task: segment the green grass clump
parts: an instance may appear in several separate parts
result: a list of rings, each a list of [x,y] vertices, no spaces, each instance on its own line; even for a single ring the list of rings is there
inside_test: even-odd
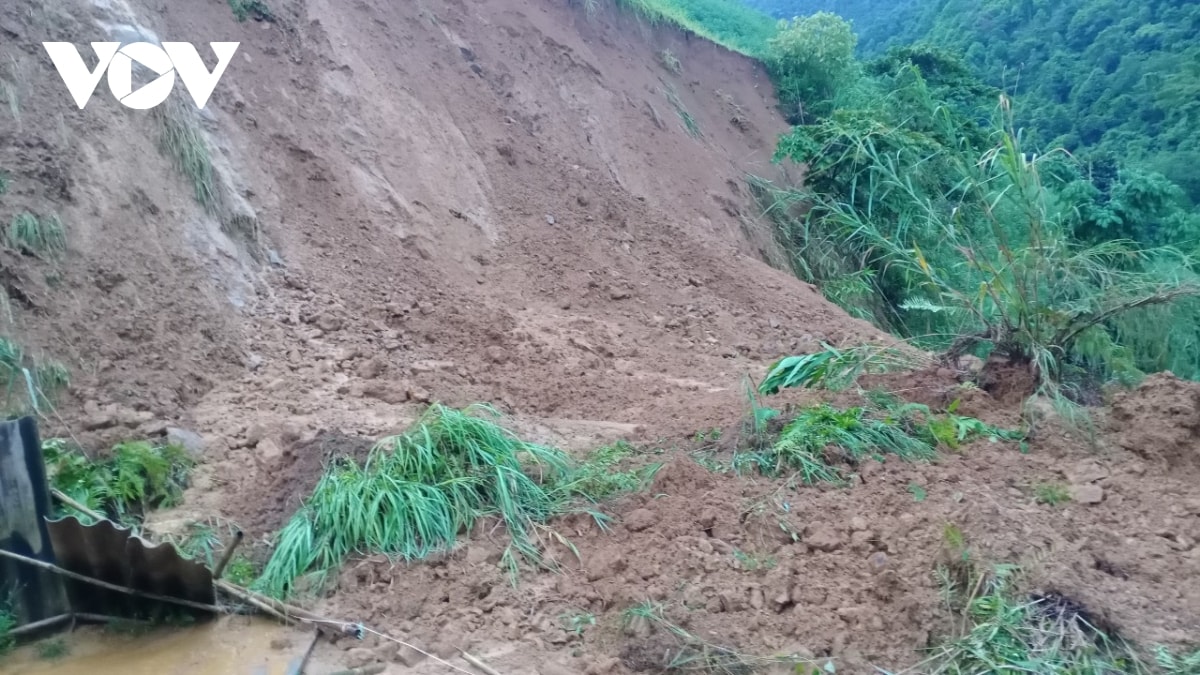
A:
[[[1013,589],[1016,567],[999,566],[990,576],[975,583],[979,590],[972,592],[963,586],[955,589],[960,598],[967,593],[962,611],[970,626],[964,635],[941,646],[922,671],[935,675],[974,675],[980,673],[1037,673],[1041,675],[1101,675],[1148,672],[1124,643],[1095,625],[1079,605],[1059,595],[1021,596]]]
[[[699,139],[702,135],[699,125],[690,113],[681,99],[679,98],[677,90],[671,84],[666,84],[662,90],[664,95],[675,110],[682,123],[683,128],[691,137]]]
[[[182,447],[174,445],[155,445],[146,441],[129,441],[116,445],[108,458],[92,460],[60,439],[49,439],[43,445],[43,454],[51,484],[65,494],[91,509],[105,514],[114,521],[124,524],[136,523],[150,508],[174,506],[180,502],[188,474],[194,462]],[[91,519],[64,506],[65,512],[85,520]]]
[[[973,418],[955,415],[953,410],[937,415],[926,406],[918,404],[903,404],[889,395],[879,395],[869,406],[840,409],[824,404],[801,409],[773,444],[735,457],[734,464],[738,469],[755,468],[766,476],[794,472],[806,485],[822,482],[841,484],[846,478],[834,464],[840,460],[854,465],[867,458],[882,460],[889,454],[910,462],[934,459],[938,446],[954,449],[976,438],[988,438],[994,440],[1019,440],[1020,433],[998,429]]]
[[[218,209],[218,196],[214,170],[207,143],[197,127],[190,117],[190,113],[172,98],[168,104],[156,109],[154,114],[160,125],[160,149],[192,185],[195,200],[214,216]]]
[[[261,0],[227,0],[237,22],[243,22],[250,18],[262,21],[273,21],[274,17],[268,6]]]
[[[582,496],[586,499],[601,500],[644,489],[662,467],[662,463],[654,463],[620,470],[634,454],[635,450],[628,442],[619,441],[612,444],[595,449],[584,458],[565,478],[562,489],[573,494]]]
[[[65,232],[61,220],[54,215],[40,219],[29,212],[22,212],[13,216],[4,235],[4,242],[10,248],[36,256],[55,257],[65,252],[66,248]]]
[[[55,361],[35,361],[19,343],[6,337],[0,337],[0,417],[6,418],[35,413],[53,404],[58,395],[70,386],[70,373],[64,365]]]
[[[66,641],[62,638],[55,638],[42,641],[37,646],[37,653],[39,658],[45,660],[58,660],[68,655],[70,650]]]
[[[10,180],[7,173],[0,171],[0,195],[6,194],[9,188]]]
[[[1065,486],[1055,483],[1047,483],[1035,486],[1034,490],[1036,501],[1039,503],[1051,506],[1056,506],[1067,502],[1071,499],[1069,491]]]
[[[278,598],[293,592],[298,577],[311,573],[318,582],[352,553],[372,551],[411,561],[452,547],[460,534],[466,532],[482,517],[495,516],[503,522],[511,539],[502,559],[514,581],[519,558],[548,566],[538,549],[543,532],[565,542],[543,524],[551,517],[565,511],[572,491],[560,488],[570,484],[570,459],[557,449],[526,442],[498,424],[499,413],[487,405],[473,405],[461,411],[434,404],[407,433],[378,441],[363,465],[346,460],[328,467],[312,494],[276,538],[276,547],[256,586]]]

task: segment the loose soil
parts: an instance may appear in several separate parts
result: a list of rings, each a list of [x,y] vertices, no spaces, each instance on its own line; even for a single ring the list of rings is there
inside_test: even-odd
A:
[[[24,209],[63,217],[70,251],[62,261],[44,261],[0,247],[1,325],[36,355],[69,364],[74,385],[45,434],[71,434],[95,452],[130,436],[160,436],[177,426],[203,435],[202,461],[182,511],[161,515],[162,524],[213,514],[237,521],[260,546],[310,491],[331,453],[361,457],[376,438],[403,430],[429,401],[494,403],[531,439],[580,451],[624,437],[668,460],[649,491],[604,507],[619,523],[605,533],[584,517],[554,523],[580,552],[550,551],[567,569],[561,574],[526,572],[514,589],[497,565],[504,537],[482,529],[444,559],[405,567],[371,556],[349,563],[319,610],[409,639],[457,662],[457,647],[474,651],[505,673],[623,672],[661,669],[665,635],[620,626],[622,611],[647,599],[662,604],[669,619],[717,645],[763,655],[785,651],[835,657],[842,673],[915,664],[926,646],[959,626],[939,601],[934,575],[947,523],[960,527],[979,561],[1022,563],[1028,592],[1060,593],[1140,644],[1184,646],[1200,637],[1200,505],[1200,388],[1163,375],[1113,399],[1093,444],[1065,434],[1047,412],[1025,454],[1010,444],[980,443],[926,466],[868,463],[851,489],[791,488],[782,482],[712,474],[691,457],[693,433],[716,427],[733,436],[746,412],[745,378],[758,379],[775,358],[819,346],[889,341],[870,325],[850,318],[792,275],[742,186],[745,173],[785,178],[769,158],[783,123],[760,65],[669,27],[646,25],[601,1],[597,12],[551,0],[269,1],[276,21],[236,23],[225,2],[14,2],[0,6],[0,73],[18,104],[0,112],[0,165],[11,185],[0,199],[0,221]],[[156,116],[119,107],[102,85],[85,111],[76,110],[39,43],[49,39],[85,45],[123,26],[143,26],[164,40],[242,42],[206,111],[191,121],[208,140],[223,201],[214,215],[196,205],[191,187],[159,149]],[[963,388],[956,373],[932,370],[863,382],[936,406],[961,398],[960,412],[1013,426],[1027,383],[992,368],[986,390]],[[386,657],[396,672],[445,672],[444,667],[373,639],[343,642],[350,665]],[[1033,489],[1044,482],[1069,486],[1077,500],[1057,508],[1036,503]],[[681,75],[661,67],[664,49],[680,59]],[[683,129],[682,112],[696,120],[700,138]],[[789,393],[779,398],[794,405],[813,397]]]

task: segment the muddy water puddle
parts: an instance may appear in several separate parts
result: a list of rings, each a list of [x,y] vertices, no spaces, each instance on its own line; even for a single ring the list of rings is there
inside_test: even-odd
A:
[[[283,675],[288,672],[289,663],[297,659],[307,646],[306,636],[269,621],[239,616],[228,616],[191,626],[176,628],[162,628],[140,634],[120,633],[94,626],[82,627],[71,633],[53,635],[38,643],[23,646],[9,655],[0,657],[0,675]],[[59,640],[67,652],[59,658],[47,658],[57,648]],[[273,648],[272,641],[285,649]]]

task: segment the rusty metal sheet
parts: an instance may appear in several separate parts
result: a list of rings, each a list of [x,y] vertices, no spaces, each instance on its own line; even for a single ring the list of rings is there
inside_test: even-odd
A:
[[[72,516],[56,520],[48,520],[47,526],[57,564],[64,569],[114,584],[152,593],[207,604],[215,604],[215,593],[211,571],[202,564],[184,558],[173,545],[165,543],[153,544],[135,535],[132,531],[105,520],[89,525]],[[165,609],[164,604],[70,580],[66,586],[73,611],[141,618],[158,618]],[[173,606],[171,611],[180,611],[181,607]]]

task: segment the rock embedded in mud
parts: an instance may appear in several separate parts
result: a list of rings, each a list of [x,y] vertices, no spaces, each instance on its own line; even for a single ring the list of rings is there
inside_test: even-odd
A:
[[[166,431],[167,439],[168,443],[180,446],[193,458],[198,458],[203,455],[206,447],[206,442],[200,434],[189,430],[175,427],[168,427]]]
[[[632,532],[639,532],[647,529],[655,525],[658,521],[658,517],[654,512],[647,509],[638,509],[628,514],[623,520],[627,529]]]
[[[843,546],[845,541],[841,532],[831,526],[825,525],[814,525],[807,530],[802,540],[806,545],[816,550],[826,552],[832,552],[837,550]]]
[[[1101,486],[1093,484],[1087,484],[1085,485],[1074,485],[1070,490],[1072,499],[1078,503],[1092,505],[1101,503],[1104,499],[1104,492]]]

